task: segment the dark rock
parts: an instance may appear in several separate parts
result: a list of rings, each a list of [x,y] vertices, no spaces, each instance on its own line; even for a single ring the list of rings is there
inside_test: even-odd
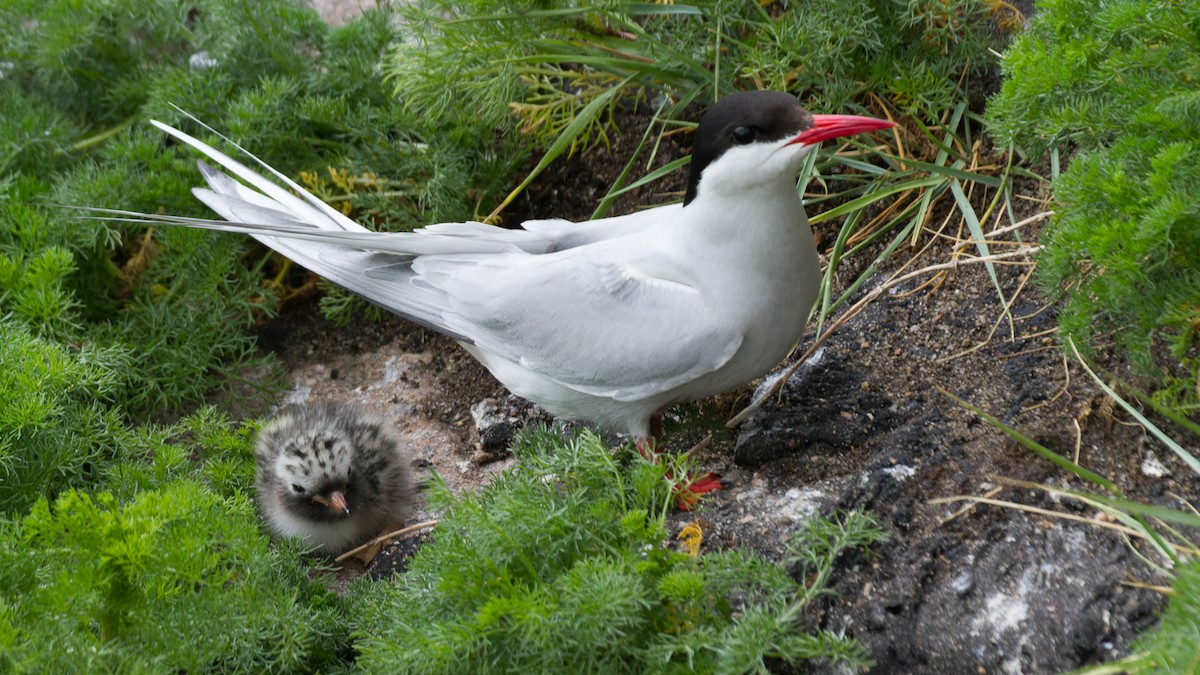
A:
[[[740,465],[757,465],[796,453],[809,451],[811,446],[820,445],[835,449],[850,447],[897,424],[901,417],[891,409],[892,403],[888,398],[870,388],[865,374],[849,369],[839,358],[821,358],[827,350],[821,350],[791,376],[773,404],[761,408],[745,423],[734,448],[734,461]],[[755,398],[771,383],[766,382]]]
[[[1118,535],[1085,525],[1030,517],[1018,510],[967,518],[943,537],[908,543],[894,542],[875,550],[883,557],[873,566],[858,566],[837,577],[838,600],[831,602],[824,629],[849,632],[874,651],[878,673],[1063,672],[1084,663],[1106,662],[1128,651],[1131,634],[1145,627],[1164,600],[1156,592],[1122,586],[1127,570],[1141,564]]]
[[[553,423],[554,418],[540,407],[512,394],[499,398],[486,398],[471,406],[470,411],[478,438],[477,451],[472,460],[478,463],[490,461],[507,454],[507,449],[516,433],[525,427],[542,423]]]

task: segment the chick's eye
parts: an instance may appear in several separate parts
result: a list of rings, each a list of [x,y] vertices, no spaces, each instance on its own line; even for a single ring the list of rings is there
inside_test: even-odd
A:
[[[301,485],[293,483],[290,488],[296,493],[302,493],[306,490]]]
[[[743,145],[751,143],[755,140],[756,134],[754,128],[747,126],[738,126],[733,131],[733,137],[736,143]]]

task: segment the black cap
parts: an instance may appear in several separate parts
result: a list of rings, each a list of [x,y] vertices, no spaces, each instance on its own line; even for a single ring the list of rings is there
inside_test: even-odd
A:
[[[685,205],[695,199],[702,171],[731,147],[756,142],[771,142],[791,137],[813,126],[812,116],[801,107],[795,96],[780,91],[751,91],[730,94],[711,106],[701,119],[695,133],[687,190],[684,201]]]

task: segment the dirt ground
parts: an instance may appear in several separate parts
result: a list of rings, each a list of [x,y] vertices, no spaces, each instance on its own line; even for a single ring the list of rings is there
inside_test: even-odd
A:
[[[747,546],[773,556],[781,555],[788,534],[812,516],[859,508],[872,512],[891,534],[891,541],[841,561],[833,593],[806,619],[810,624],[853,635],[872,648],[879,673],[1053,673],[1126,655],[1137,632],[1151,626],[1165,599],[1130,582],[1164,583],[1138,556],[1145,549],[1098,525],[1106,520],[1095,510],[1014,481],[1083,489],[1088,486],[1031,453],[939,391],[946,390],[969,401],[1052,449],[1117,482],[1128,497],[1180,507],[1173,494],[1195,500],[1198,480],[1110,405],[1082,370],[1056,346],[1055,309],[1028,281],[1031,265],[998,266],[1000,285],[1011,306],[1005,316],[998,292],[981,265],[963,265],[924,287],[932,272],[892,289],[843,326],[739,430],[725,430],[724,422],[751,399],[752,388],[669,412],[666,427],[668,448],[682,452],[712,431],[713,441],[697,453],[704,467],[719,474],[726,485],[698,510],[675,515],[677,529],[694,520],[703,527],[706,548]],[[280,404],[338,400],[355,402],[394,421],[408,442],[417,468],[436,471],[455,490],[473,489],[514,460],[494,450],[513,426],[544,417],[509,395],[486,371],[450,340],[393,317],[338,328],[321,319],[314,304],[291,306],[259,335],[261,349],[275,353],[288,372],[289,391]],[[545,205],[556,215],[586,219],[649,118],[630,110],[619,142],[560,164],[533,184],[506,222],[542,215],[533,205]],[[1082,517],[1084,522],[1003,506],[933,500],[980,496]],[[614,213],[673,198],[678,185],[629,196]],[[907,270],[947,262],[954,242],[947,238],[920,254]],[[859,293],[862,297],[916,253],[894,255]],[[1045,196],[1030,182],[1018,219],[1037,213]],[[373,563],[373,575],[385,575],[403,556],[387,551]],[[851,262],[841,278],[847,284],[874,257],[871,253]],[[660,161],[685,153],[686,139],[675,139]],[[1037,240],[1038,224],[1019,232],[1025,243]],[[476,424],[489,413],[503,423],[498,427]],[[437,515],[421,511],[413,522]]]

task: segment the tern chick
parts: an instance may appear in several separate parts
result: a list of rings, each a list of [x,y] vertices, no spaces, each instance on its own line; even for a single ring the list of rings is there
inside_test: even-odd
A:
[[[345,405],[318,405],[288,409],[261,430],[256,445],[257,489],[260,508],[270,531],[280,538],[304,538],[326,554],[336,554],[366,541],[388,526],[402,523],[411,511],[415,493],[407,454],[395,429],[379,417]]]

